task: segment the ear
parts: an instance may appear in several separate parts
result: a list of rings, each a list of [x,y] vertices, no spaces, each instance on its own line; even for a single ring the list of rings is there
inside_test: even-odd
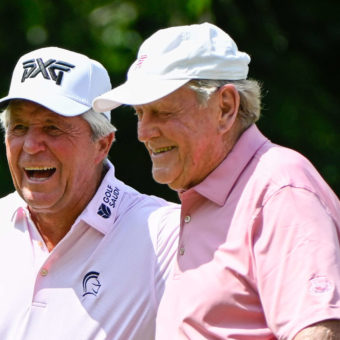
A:
[[[95,142],[97,145],[97,153],[96,162],[97,164],[103,161],[108,154],[113,143],[115,139],[115,134],[116,133],[112,132],[109,134],[99,139]]]
[[[220,128],[221,132],[226,132],[230,130],[233,126],[237,117],[239,107],[240,103],[240,96],[238,92],[233,84],[226,84],[220,88],[218,93],[219,99],[219,104],[221,112],[220,121]]]

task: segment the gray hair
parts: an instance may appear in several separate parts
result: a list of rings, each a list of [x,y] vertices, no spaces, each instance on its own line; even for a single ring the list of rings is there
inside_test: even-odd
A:
[[[196,92],[199,103],[204,106],[214,92],[224,85],[229,84],[233,84],[240,95],[240,103],[238,115],[243,127],[246,128],[257,121],[260,117],[261,107],[261,86],[259,82],[255,80],[221,80],[199,79],[193,79],[187,83],[189,87]]]
[[[106,118],[104,114],[100,113],[100,114],[96,113],[94,110],[90,109],[90,110],[82,114],[81,117],[86,120],[89,124],[91,128],[92,132],[92,136],[93,140],[96,140],[101,138],[117,130],[114,125],[110,123],[110,121]]]
[[[92,138],[94,141],[99,139],[111,133],[116,131],[116,129],[105,116],[104,114],[97,114],[94,110],[90,109],[81,115],[82,118],[87,121],[90,126],[92,133]],[[2,128],[6,133],[9,124],[11,105],[9,104],[7,108],[0,114],[0,120]]]
[[[0,113],[0,119],[1,127],[4,132],[6,132],[7,129],[9,124],[9,108],[8,106],[5,110]]]

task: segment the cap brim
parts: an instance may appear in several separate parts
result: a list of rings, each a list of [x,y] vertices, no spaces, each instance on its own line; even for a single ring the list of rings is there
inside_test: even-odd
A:
[[[175,91],[189,81],[191,79],[162,79],[152,80],[144,78],[139,80],[133,79],[127,81],[123,84],[113,89],[94,99],[92,103],[93,107],[96,112],[101,112],[113,109],[123,104],[128,105],[143,105],[160,99]]]
[[[0,100],[0,107],[3,108],[8,104],[10,100],[19,99],[28,100],[36,103],[43,106],[52,111],[61,115],[66,116],[76,116],[81,114],[91,109],[89,106],[78,102],[73,99],[64,96],[60,96],[57,94],[52,95],[48,93],[30,93],[26,90],[21,93],[18,90],[15,94],[11,94],[1,99]]]

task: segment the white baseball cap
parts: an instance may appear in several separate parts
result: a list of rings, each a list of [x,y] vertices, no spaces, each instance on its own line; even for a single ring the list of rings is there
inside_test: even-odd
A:
[[[57,47],[47,47],[32,51],[22,56],[18,61],[14,69],[8,96],[0,99],[0,106],[5,107],[11,99],[23,99],[32,101],[41,105],[58,114],[65,116],[77,116],[91,109],[93,99],[111,89],[111,85],[108,73],[100,63],[81,54]],[[110,111],[105,110],[104,114],[110,121]]]
[[[238,51],[237,45],[229,35],[215,25],[208,23],[173,27],[159,30],[144,41],[139,50],[137,59],[131,66],[127,74],[127,79],[125,83],[94,99],[93,106],[96,111],[111,110],[123,104],[132,105],[141,105],[157,100],[173,92],[192,79],[206,79],[237,80],[246,79],[248,73],[249,55],[243,52]]]

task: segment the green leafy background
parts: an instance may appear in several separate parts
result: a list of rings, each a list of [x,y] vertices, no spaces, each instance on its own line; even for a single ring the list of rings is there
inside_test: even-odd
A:
[[[249,76],[262,82],[264,91],[262,117],[258,124],[261,130],[274,142],[293,148],[308,157],[336,193],[340,194],[339,107],[339,83],[340,1],[325,0],[321,2],[312,0],[286,1],[254,0],[245,1],[227,0],[130,0],[103,1],[95,0],[0,0],[0,51],[1,61],[0,96],[6,96],[12,71],[17,60],[24,53],[43,46],[59,46],[83,53],[103,63],[109,71],[113,87],[125,81],[126,70],[135,58],[139,45],[156,30],[170,26],[206,22],[214,23],[229,33],[241,48],[252,56]],[[151,177],[151,164],[143,145],[136,139],[136,120],[130,108],[121,108],[113,111],[112,120],[118,129],[116,141],[110,153],[110,158],[115,165],[117,177],[143,192],[160,196],[174,201],[178,201],[177,194],[163,185],[156,184]],[[1,142],[0,173],[1,177],[0,194],[4,195],[13,190],[6,159],[4,146]]]

